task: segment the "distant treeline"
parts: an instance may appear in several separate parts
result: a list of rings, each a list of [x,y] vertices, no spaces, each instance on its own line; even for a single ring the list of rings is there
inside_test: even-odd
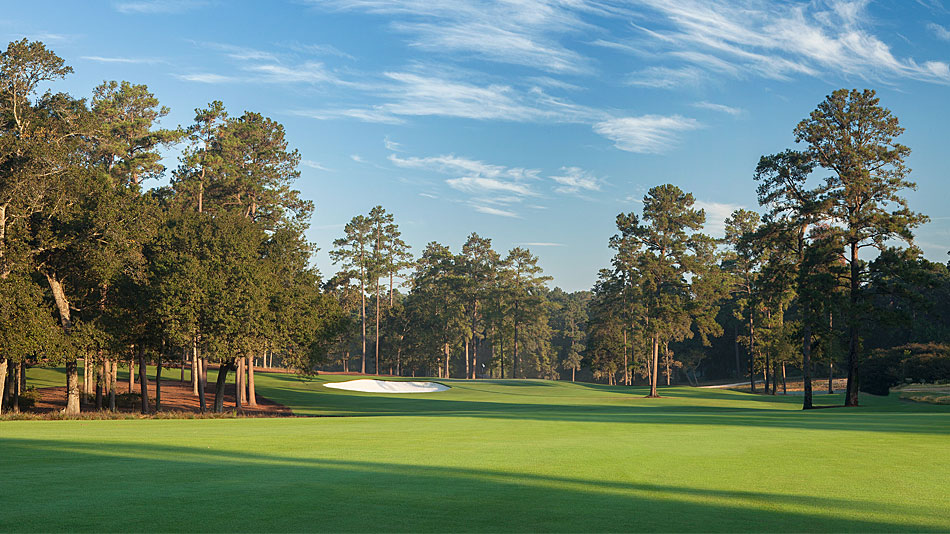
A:
[[[486,237],[473,233],[457,253],[433,241],[416,258],[402,238],[394,216],[379,205],[351,220],[330,252],[339,271],[324,279],[312,266],[313,245],[304,236],[314,206],[293,188],[301,156],[288,145],[281,125],[255,112],[231,115],[220,101],[196,110],[193,124],[169,130],[158,126],[168,111],[143,85],[105,81],[88,99],[42,90],[73,70],[40,42],[14,41],[0,56],[0,385],[1,409],[16,409],[26,365],[66,366],[66,413],[79,413],[82,394],[95,399],[96,408],[115,408],[115,370],[120,364],[138,368],[143,412],[150,412],[145,366],[190,365],[202,410],[222,411],[226,377],[237,372],[236,406],[255,406],[254,368],[273,362],[305,374],[319,369],[408,376],[581,379],[617,384],[647,383],[656,396],[658,384],[745,376],[755,391],[758,376],[772,394],[790,372],[805,378],[805,407],[811,407],[811,377],[839,366],[848,378],[847,405],[857,405],[862,362],[871,351],[909,344],[950,344],[950,276],[946,265],[927,261],[913,245],[912,231],[927,218],[909,209],[902,195],[911,188],[897,118],[880,105],[873,91],[836,91],[794,129],[803,149],[764,156],[752,170],[763,214],[739,209],[727,219],[725,239],[715,239],[701,232],[707,217],[690,194],[670,184],[654,187],[644,196],[642,212],[617,215],[617,235],[605,240],[616,254],[591,291],[571,293],[549,288],[535,255],[520,246],[500,254]],[[147,182],[166,173],[159,150],[175,145],[181,152],[167,187],[147,188]],[[219,365],[214,401],[204,399],[207,363]]]

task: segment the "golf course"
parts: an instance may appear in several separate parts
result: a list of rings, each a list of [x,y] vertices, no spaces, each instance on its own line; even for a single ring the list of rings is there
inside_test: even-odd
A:
[[[682,387],[660,388],[662,398],[646,399],[647,388],[535,380],[440,380],[449,390],[415,395],[350,392],[324,386],[361,377],[326,375],[308,381],[292,374],[258,374],[258,394],[290,407],[296,417],[259,418],[6,421],[0,423],[0,472],[14,492],[6,492],[0,522],[1,531],[599,531],[835,531],[950,531],[950,407],[902,401],[896,397],[863,396],[861,408],[801,411],[799,397],[753,395],[729,390]],[[54,371],[35,369],[33,383],[54,382]],[[842,404],[841,396],[818,396],[819,404]]]

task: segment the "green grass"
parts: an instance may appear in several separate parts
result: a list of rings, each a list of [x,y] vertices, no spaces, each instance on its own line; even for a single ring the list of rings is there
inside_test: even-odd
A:
[[[258,393],[290,406],[298,414],[330,417],[259,419],[83,421],[0,421],[0,478],[5,489],[0,511],[0,531],[96,530],[323,531],[950,531],[950,407],[863,396],[861,409],[798,410],[801,398],[755,396],[733,391],[668,388],[663,399],[641,399],[644,389],[536,381],[444,381],[452,390],[422,395],[368,394],[326,389],[323,383],[354,378],[330,376],[307,382],[294,376],[258,374]],[[840,403],[840,395],[821,400]]]

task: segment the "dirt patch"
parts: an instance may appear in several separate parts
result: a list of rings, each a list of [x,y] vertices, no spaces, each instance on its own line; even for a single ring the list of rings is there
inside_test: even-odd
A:
[[[161,411],[174,411],[190,413],[200,413],[200,405],[198,397],[194,395],[190,382],[181,382],[176,379],[168,380],[163,378],[161,389]],[[65,406],[65,386],[59,387],[36,389],[40,397],[32,411],[42,413],[61,411]],[[293,416],[292,411],[287,407],[257,394],[257,407],[243,407],[239,413],[261,416]],[[224,407],[225,411],[233,411],[235,403],[235,384],[227,384],[225,388]],[[206,389],[206,402],[210,411],[213,406],[215,383],[209,382]],[[82,399],[81,411],[95,411],[95,395]],[[152,379],[147,385],[151,411],[155,411],[155,383]],[[117,394],[128,392],[128,382],[118,382],[116,390]],[[139,413],[141,408],[137,405],[132,408],[118,408],[117,411],[132,413]],[[140,383],[136,383],[133,393],[139,393],[141,389]],[[103,405],[108,406],[108,396],[104,394]]]

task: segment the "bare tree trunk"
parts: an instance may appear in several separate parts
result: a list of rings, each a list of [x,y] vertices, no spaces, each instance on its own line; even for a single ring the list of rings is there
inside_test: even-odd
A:
[[[135,364],[134,359],[130,357],[129,362],[129,378],[128,383],[129,387],[128,391],[130,394],[134,390],[135,382]]]
[[[575,382],[575,375],[576,369],[574,368],[572,368],[572,383]]]
[[[207,410],[206,397],[206,379],[205,366],[206,364],[204,358],[196,358],[197,367],[198,393],[200,412],[204,414]]]
[[[100,359],[101,360],[97,366],[96,387],[96,409],[101,411],[103,408],[103,395],[105,386],[106,368],[105,360],[102,356],[101,349],[98,354]]]
[[[734,323],[734,344],[736,364],[736,368],[737,372],[736,377],[739,378],[741,377],[741,366],[739,345],[738,334],[738,323]]]
[[[750,386],[752,394],[756,392],[754,366],[755,368],[755,346],[754,323],[753,312],[750,308],[749,323],[750,334],[749,341],[749,366]]]
[[[68,415],[78,415],[81,409],[79,396],[77,358],[70,353],[66,362],[66,373],[67,377],[66,384],[66,408],[62,411]],[[68,301],[61,283],[54,274],[44,273],[52,292],[64,331],[68,334],[72,326]]]
[[[198,360],[197,344],[195,339],[193,337],[193,343],[191,353],[191,382],[193,389],[193,395],[197,397],[199,393],[200,375],[200,364]]]
[[[782,370],[782,377],[783,395],[787,395],[786,371],[786,363],[783,361],[781,366]]]
[[[465,371],[465,377],[466,379],[470,378],[470,371],[469,348],[469,339],[465,339],[464,344],[464,349]]]
[[[109,359],[109,373],[108,377],[109,383],[109,410],[115,413],[116,409],[117,370],[118,362],[115,360]]]
[[[234,366],[235,362],[233,360],[226,363],[219,364],[219,368],[217,376],[214,403],[214,413],[223,413],[223,408],[227,376],[229,372]]]
[[[12,389],[10,401],[11,405],[11,411],[14,413],[20,413],[19,398],[21,390],[21,379],[23,363],[21,362],[16,362],[14,370],[12,384],[11,383]]]
[[[518,324],[519,304],[516,299],[515,306],[515,312],[513,320],[514,331],[513,348],[512,374],[512,378],[518,378],[518,345],[519,331]]]
[[[161,411],[161,391],[162,369],[162,355],[158,353],[157,360],[156,374],[155,389],[156,393],[155,406],[155,411],[157,412]]]
[[[244,377],[244,357],[238,357],[236,363],[235,390],[235,409],[241,409],[245,402]]]
[[[148,384],[145,355],[144,347],[141,345],[138,346],[138,359],[141,396],[141,413],[146,416],[149,412]]]
[[[254,358],[252,357],[248,359],[247,375],[248,385],[248,394],[247,401],[250,407],[257,407],[256,393],[254,371]]]
[[[180,370],[180,377],[179,381],[183,384],[185,380],[184,377],[185,369],[188,357],[188,350],[185,348],[183,348],[182,351]]]
[[[628,369],[629,371],[627,348],[627,331],[625,326],[623,329],[623,370],[624,384],[629,386]]]
[[[829,368],[828,391],[829,395],[834,393],[833,384],[834,369],[834,365],[833,361],[829,363]]]
[[[7,372],[9,363],[7,358],[2,358],[0,361],[0,413],[4,412],[3,411],[3,401],[6,391],[5,389],[7,377]]]
[[[860,272],[857,243],[851,243],[850,278],[850,294],[851,314],[848,325],[849,337],[849,343],[847,365],[848,365],[845,407],[855,407],[859,405],[858,347],[859,343],[857,320],[857,309],[860,287]]]
[[[654,335],[652,338],[653,345],[652,350],[652,358],[651,381],[651,388],[649,397],[653,398],[658,397],[657,391],[658,371],[659,341],[658,336]]]
[[[445,378],[450,378],[450,352],[449,345],[447,342],[444,344],[445,364]]]

